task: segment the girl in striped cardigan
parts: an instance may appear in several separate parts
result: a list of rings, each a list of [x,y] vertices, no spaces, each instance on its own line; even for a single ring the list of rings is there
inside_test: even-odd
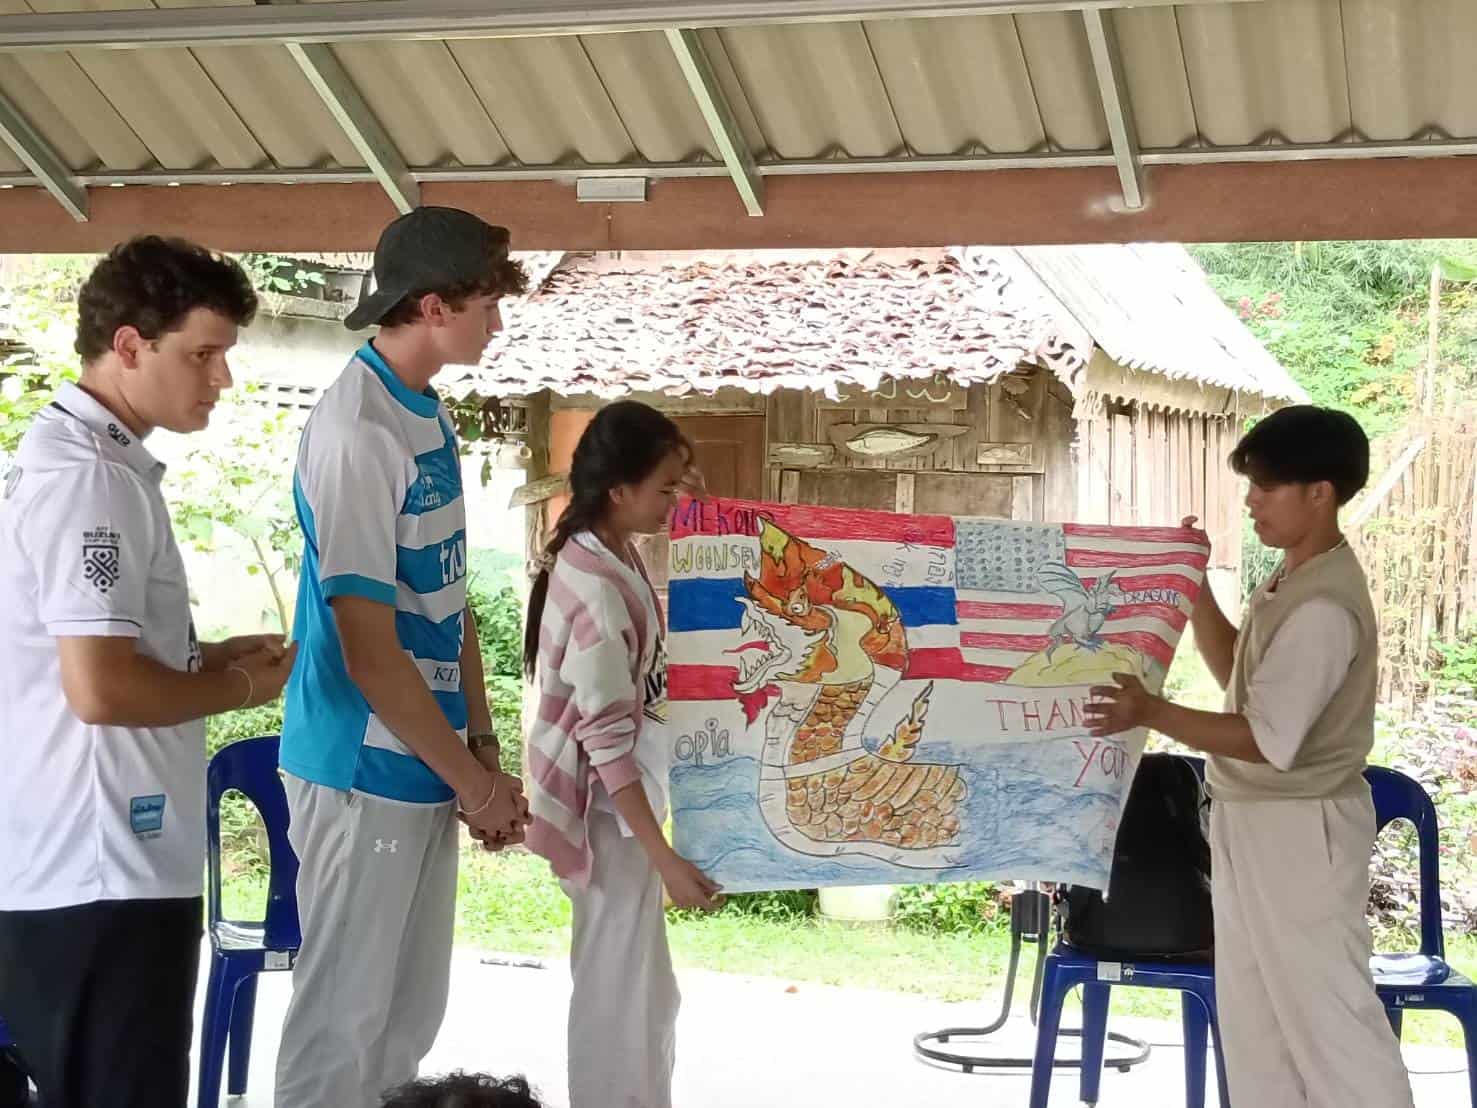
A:
[[[665,934],[663,886],[674,905],[712,909],[720,888],[670,847],[661,829],[667,810],[666,676],[663,615],[631,536],[664,532],[679,492],[701,482],[692,465],[692,448],[673,422],[647,405],[621,401],[598,412],[575,449],[570,475],[571,497],[545,550],[531,591],[524,646],[524,669],[537,690],[537,706],[528,729],[525,766],[531,802],[527,846],[549,860],[573,906],[568,1064],[571,1108],[670,1108],[678,993]]]

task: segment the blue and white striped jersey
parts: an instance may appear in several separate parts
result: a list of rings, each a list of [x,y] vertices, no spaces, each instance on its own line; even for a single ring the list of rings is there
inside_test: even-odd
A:
[[[368,342],[316,405],[304,429],[294,480],[294,496],[306,544],[294,624],[300,652],[288,686],[280,762],[283,769],[309,782],[408,802],[437,803],[451,800],[454,791],[381,722],[348,676],[329,601],[336,596],[357,596],[393,606],[400,645],[412,658],[453,728],[465,735],[467,715],[460,670],[466,588],[465,509],[455,440],[448,414],[433,392],[413,393],[389,368]]]

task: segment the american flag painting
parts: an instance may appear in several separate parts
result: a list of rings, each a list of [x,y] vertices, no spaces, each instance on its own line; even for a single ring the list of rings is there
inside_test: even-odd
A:
[[[1086,597],[1080,609],[1089,617],[1094,611],[1091,597],[1099,597],[1103,624],[1096,632],[1102,641],[1141,655],[1147,665],[1168,667],[1204,574],[1208,552],[1197,537],[1180,529],[1118,528],[1067,524],[1045,530],[1038,525],[964,519],[955,521],[961,547],[981,554],[955,555],[959,566],[955,595],[962,658],[981,680],[1001,681],[1054,643],[1072,642],[1070,618],[1055,637],[1050,633],[1067,607],[1078,611],[1073,596]],[[1022,561],[1006,560],[997,552],[1019,548],[1027,552]]]
[[[668,654],[674,826],[679,850],[732,889],[1015,877],[1104,887],[1118,818],[1144,736],[1089,738],[1082,717],[1091,687],[1127,671],[1159,690],[1202,582],[1209,551],[1201,533],[1183,529],[1051,525],[966,517],[916,516],[714,499],[680,506],[672,527]]]

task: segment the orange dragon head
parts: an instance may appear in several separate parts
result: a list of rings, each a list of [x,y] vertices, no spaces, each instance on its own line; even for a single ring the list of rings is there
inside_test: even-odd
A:
[[[788,533],[761,516],[759,577],[745,575],[746,609],[737,690],[741,695],[774,681],[813,683],[854,680],[857,661],[903,670],[906,666],[907,650],[904,628],[897,608],[879,587],[834,555]]]

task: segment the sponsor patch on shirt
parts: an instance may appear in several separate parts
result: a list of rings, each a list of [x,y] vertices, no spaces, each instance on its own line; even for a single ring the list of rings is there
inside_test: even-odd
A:
[[[121,577],[120,534],[106,527],[83,531],[82,557],[84,578],[102,593],[106,594],[117,584]]]
[[[130,801],[130,825],[136,835],[149,836],[161,834],[167,798],[163,793],[133,797]]]

